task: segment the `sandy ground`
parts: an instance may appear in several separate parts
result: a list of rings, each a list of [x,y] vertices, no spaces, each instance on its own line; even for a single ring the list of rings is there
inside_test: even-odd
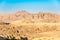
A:
[[[44,38],[49,38],[49,39],[54,40],[60,40],[60,23],[19,23],[21,22],[18,23],[14,22],[16,23],[12,23],[8,25],[2,25],[4,24],[0,25],[0,36],[7,37],[8,36],[12,36],[13,34],[14,38],[15,36],[17,40],[18,39],[21,37],[28,37],[29,40],[35,40],[35,38],[39,38],[37,40],[40,38],[43,38],[40,40],[44,40]],[[45,39],[47,40],[49,40],[47,39]],[[52,39],[52,38],[53,38],[54,39]]]

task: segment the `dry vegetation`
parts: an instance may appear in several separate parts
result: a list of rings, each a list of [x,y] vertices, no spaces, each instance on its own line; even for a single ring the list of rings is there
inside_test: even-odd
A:
[[[60,37],[60,23],[30,23],[24,22],[26,23],[23,23],[19,25],[15,25],[15,22],[14,24],[12,23],[8,25],[1,24],[0,27],[0,36],[7,37],[8,36],[12,36],[13,35],[16,39],[20,39],[20,37],[28,37],[29,40],[36,40],[34,38],[47,37],[54,37],[52,38]],[[42,38],[41,40],[43,40]],[[20,23],[20,22],[19,21],[19,23]],[[46,40],[47,40],[47,39],[46,38]],[[51,38],[51,40],[52,40],[52,39]]]
[[[44,13],[32,14],[27,13],[29,12],[21,11],[23,12],[18,12],[15,14],[8,14],[4,15],[2,13],[0,16],[0,36],[3,37],[8,38],[12,39],[10,38],[15,39],[13,38],[17,39],[20,39],[20,37],[27,37],[28,39],[29,40],[60,40],[60,15],[52,14],[48,13]]]

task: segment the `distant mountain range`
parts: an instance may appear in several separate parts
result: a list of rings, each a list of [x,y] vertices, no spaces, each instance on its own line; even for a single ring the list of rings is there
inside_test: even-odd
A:
[[[19,11],[14,14],[0,14],[0,22],[9,22],[19,20],[24,19],[28,19],[35,22],[54,22],[52,23],[60,22],[60,15],[56,14],[49,13],[45,12],[46,13],[40,12],[35,14],[26,12],[27,11]]]

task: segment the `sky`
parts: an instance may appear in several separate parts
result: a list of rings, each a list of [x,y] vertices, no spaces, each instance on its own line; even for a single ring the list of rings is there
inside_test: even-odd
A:
[[[26,11],[31,13],[44,12],[49,12],[56,13],[60,13],[60,0],[0,0],[0,14],[4,14],[15,13],[19,11],[25,10]]]

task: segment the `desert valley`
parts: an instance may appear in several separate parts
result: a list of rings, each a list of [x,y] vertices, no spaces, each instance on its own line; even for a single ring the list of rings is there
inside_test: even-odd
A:
[[[28,39],[29,40],[60,40],[60,15],[46,12],[45,13],[41,12],[40,12],[33,14],[30,13],[25,11],[19,11],[14,14],[0,14],[0,36],[4,38],[4,39],[1,40],[5,40],[5,38],[9,38],[9,39],[13,37],[17,38],[15,39],[18,40],[20,39],[21,40],[20,37],[24,37],[23,38],[27,37]],[[22,38],[22,40],[23,40],[23,39]],[[26,39],[25,38],[25,40],[26,40]]]

